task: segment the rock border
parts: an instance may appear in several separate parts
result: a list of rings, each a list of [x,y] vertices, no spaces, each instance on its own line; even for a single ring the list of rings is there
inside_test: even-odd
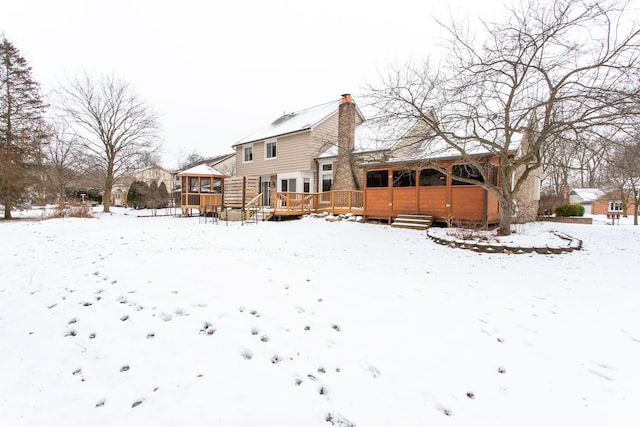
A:
[[[453,248],[457,248],[470,250],[482,253],[496,253],[519,254],[537,253],[538,254],[556,254],[569,253],[575,251],[582,250],[583,246],[582,240],[574,238],[564,233],[556,232],[551,232],[556,236],[568,242],[567,246],[561,247],[525,247],[506,244],[502,245],[498,244],[486,244],[479,242],[473,242],[453,238],[449,239],[431,235],[427,229],[427,236],[436,243]]]

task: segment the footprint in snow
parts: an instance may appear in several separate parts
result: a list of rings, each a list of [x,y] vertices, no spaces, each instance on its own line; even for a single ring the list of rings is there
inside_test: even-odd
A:
[[[272,356],[270,360],[271,360],[272,364],[277,364],[283,360],[282,357],[276,354]]]

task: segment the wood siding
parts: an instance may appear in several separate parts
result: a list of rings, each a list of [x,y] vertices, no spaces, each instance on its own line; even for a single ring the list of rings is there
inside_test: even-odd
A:
[[[295,134],[277,138],[276,153],[276,157],[271,159],[265,159],[265,141],[270,141],[270,139],[240,146],[237,147],[237,161],[236,170],[238,176],[257,176],[272,175],[281,173],[312,170],[311,165],[314,159],[309,151],[311,136],[311,131],[306,131]],[[248,145],[253,145],[253,162],[244,162],[244,148]]]
[[[432,215],[444,217],[447,215],[447,186],[428,187],[424,186],[422,187],[418,187],[419,201],[418,212],[426,212]]]
[[[501,211],[498,197],[479,186],[469,185],[452,185],[452,178],[447,176],[446,185],[393,187],[393,171],[405,171],[413,168],[406,165],[384,168],[377,166],[364,168],[363,174],[366,182],[366,175],[368,171],[387,171],[388,187],[364,188],[364,216],[368,218],[391,219],[396,217],[400,214],[417,213],[432,215],[439,221],[447,221],[451,219],[462,221],[484,222],[485,218],[490,223],[498,223]],[[454,163],[450,161],[439,164],[451,172],[451,168]],[[423,165],[417,164],[415,170],[422,169]],[[418,175],[415,181],[419,185]]]

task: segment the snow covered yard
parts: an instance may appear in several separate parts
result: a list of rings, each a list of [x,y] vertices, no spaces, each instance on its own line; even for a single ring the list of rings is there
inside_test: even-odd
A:
[[[483,254],[441,246],[427,239],[425,233],[370,224],[330,223],[314,218],[278,223],[216,225],[199,223],[198,218],[138,218],[121,210],[92,219],[0,222],[3,255],[0,259],[0,424],[4,426],[329,426],[640,426],[640,226],[537,224],[537,228],[559,230],[584,241],[584,250],[560,255],[519,254]]]

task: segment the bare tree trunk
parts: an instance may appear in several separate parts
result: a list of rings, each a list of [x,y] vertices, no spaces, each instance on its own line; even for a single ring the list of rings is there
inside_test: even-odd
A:
[[[513,207],[513,199],[508,195],[507,197],[503,197],[500,203],[501,205],[501,214],[499,227],[498,231],[498,235],[503,236],[507,236],[511,234],[511,226],[514,212]]]
[[[113,164],[108,168],[105,182],[105,186],[103,198],[103,212],[110,213],[110,202],[112,191],[113,184],[114,180],[113,175]]]
[[[11,200],[9,196],[6,196],[4,202],[5,202],[4,213],[4,218],[6,219],[10,219],[12,218],[11,213]]]

